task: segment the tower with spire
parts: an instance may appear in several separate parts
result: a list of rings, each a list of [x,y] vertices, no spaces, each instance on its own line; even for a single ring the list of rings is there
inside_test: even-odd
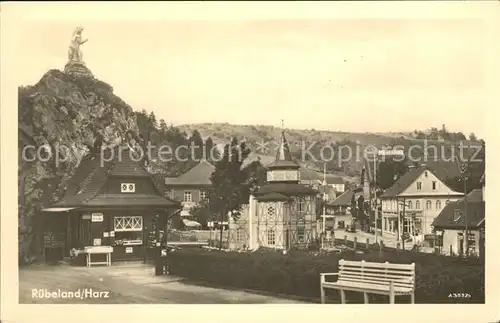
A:
[[[274,162],[268,166],[267,177],[267,183],[281,183],[298,184],[300,180],[300,168],[299,164],[294,161],[291,154],[288,142],[286,138],[284,129],[281,134],[280,142],[277,150],[276,157]]]
[[[266,183],[258,188],[250,198],[248,210],[239,221],[241,226],[233,226],[233,230],[247,230],[245,241],[239,243],[253,249],[263,247],[286,250],[294,248],[306,247],[316,242],[317,234],[317,219],[316,210],[319,192],[307,185],[300,184],[300,165],[293,158],[283,129],[274,162],[268,166]]]

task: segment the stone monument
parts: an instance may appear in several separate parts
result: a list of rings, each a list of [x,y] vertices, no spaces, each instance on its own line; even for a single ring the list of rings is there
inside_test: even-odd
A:
[[[81,76],[88,76],[93,77],[92,73],[86,66],[83,60],[83,55],[80,46],[87,42],[89,40],[82,38],[83,27],[77,27],[74,31],[72,37],[69,47],[68,52],[68,62],[64,68],[65,73],[70,74]]]

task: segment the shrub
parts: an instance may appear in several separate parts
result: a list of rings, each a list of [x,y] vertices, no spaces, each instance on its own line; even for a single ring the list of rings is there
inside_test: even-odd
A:
[[[340,254],[326,254],[291,251],[285,255],[275,251],[260,250],[251,253],[222,252],[213,250],[195,249],[184,249],[170,255],[171,273],[190,279],[228,287],[258,290],[306,297],[318,299],[320,290],[319,279],[319,274],[323,272],[337,272],[339,259],[400,263],[416,263],[416,303],[451,303],[455,302],[484,303],[484,263],[477,259],[462,259],[430,254],[420,254],[402,251],[398,252],[387,251],[358,254],[352,251],[347,251]],[[361,293],[348,293],[348,301],[362,302],[363,298]],[[447,296],[451,293],[469,293],[471,298],[454,299]],[[374,295],[369,301],[374,303],[383,302],[387,303],[387,297]],[[327,291],[329,300],[339,300],[338,291]]]

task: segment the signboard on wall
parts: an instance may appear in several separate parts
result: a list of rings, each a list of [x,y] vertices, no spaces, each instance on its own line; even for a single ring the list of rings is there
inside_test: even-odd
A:
[[[83,220],[90,220],[91,219],[91,215],[89,214],[83,214],[82,217]]]
[[[131,247],[126,247],[125,249],[125,253],[132,253],[133,252],[133,248]]]
[[[96,246],[101,246],[101,239],[99,238],[95,238],[93,241],[93,245]]]
[[[101,213],[92,213],[91,221],[94,222],[103,222],[103,214]]]
[[[133,183],[122,183],[121,186],[121,193],[134,193],[135,191],[135,184]]]
[[[103,232],[103,237],[109,237],[109,233],[107,232]]]

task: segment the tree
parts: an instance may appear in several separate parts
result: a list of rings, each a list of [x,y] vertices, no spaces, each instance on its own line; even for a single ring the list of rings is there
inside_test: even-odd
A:
[[[213,139],[212,141],[211,137],[208,137],[205,141],[205,155],[208,161],[209,160],[217,160],[218,156],[216,151],[215,151]]]
[[[477,138],[474,132],[472,132],[471,134],[470,132],[469,139],[471,141],[477,141]]]
[[[366,225],[365,224],[366,219],[365,208],[365,203],[363,195],[360,195],[357,200],[357,210],[358,208],[357,220],[360,221],[362,226]]]
[[[193,160],[198,161],[203,157],[203,149],[204,143],[202,138],[201,135],[198,130],[194,130],[189,140],[191,146],[191,152]]]
[[[468,160],[460,162],[467,164],[466,178],[461,174],[457,176],[450,178],[445,181],[448,186],[453,189],[460,192],[464,192],[465,185],[464,180],[468,181],[466,182],[467,189],[466,194],[471,192],[472,190],[482,188],[481,178],[485,171],[485,145],[483,140],[482,146],[477,155],[473,160]],[[459,167],[458,165],[455,167]]]
[[[216,214],[220,222],[228,221],[228,215],[237,220],[241,214],[242,206],[248,203],[248,196],[258,181],[251,178],[255,172],[242,167],[244,161],[249,155],[251,151],[244,143],[240,143],[234,138],[230,143],[225,146],[223,156],[215,165],[215,171],[211,174],[212,189],[209,194],[210,210]],[[221,226],[220,237],[220,248],[222,248],[222,228]]]
[[[387,158],[379,164],[377,175],[377,179],[378,187],[384,190],[392,186],[399,177],[403,175],[407,171],[408,167],[405,161],[397,161],[392,158]]]
[[[210,204],[208,200],[205,200],[200,202],[194,206],[190,209],[190,213],[193,217],[195,221],[199,222],[204,228],[206,228],[209,221],[211,221],[215,220],[215,216],[210,207]]]
[[[166,138],[166,133],[168,129],[168,126],[164,119],[160,119],[159,125],[160,139],[162,141],[164,141]]]
[[[355,224],[357,220],[357,218],[358,212],[356,199],[354,193],[351,199],[351,207],[352,221],[353,231],[355,231]]]

